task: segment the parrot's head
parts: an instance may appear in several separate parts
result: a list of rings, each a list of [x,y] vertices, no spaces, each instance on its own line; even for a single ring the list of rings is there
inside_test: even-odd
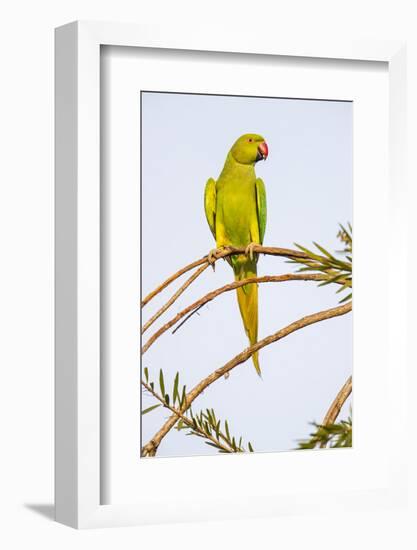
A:
[[[244,134],[236,140],[231,149],[231,154],[236,161],[242,164],[254,164],[258,161],[263,159],[265,161],[268,156],[268,147],[263,137],[257,134]]]

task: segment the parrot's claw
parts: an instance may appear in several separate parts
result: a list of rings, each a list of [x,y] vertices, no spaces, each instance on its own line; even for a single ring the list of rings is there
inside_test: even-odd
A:
[[[258,246],[258,243],[252,242],[246,247],[245,252],[245,254],[249,256],[252,261],[254,257],[254,247]]]
[[[213,249],[209,251],[207,259],[209,264],[212,266],[213,270],[214,272],[215,270],[215,263],[218,258],[219,260],[219,255],[217,255],[223,251],[225,247],[218,247],[220,248]]]
[[[207,261],[208,259],[208,263],[212,266],[214,272],[215,270],[215,263],[218,258],[217,259],[217,254],[219,249],[213,249],[209,251]]]

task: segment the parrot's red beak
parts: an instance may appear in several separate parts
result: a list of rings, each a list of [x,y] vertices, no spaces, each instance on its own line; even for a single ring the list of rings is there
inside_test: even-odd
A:
[[[257,160],[262,160],[260,159],[266,160],[268,156],[268,146],[266,142],[262,142],[258,147],[258,151]]]

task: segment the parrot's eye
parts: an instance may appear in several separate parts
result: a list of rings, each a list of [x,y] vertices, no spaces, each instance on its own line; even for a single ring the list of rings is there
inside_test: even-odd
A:
[[[252,137],[251,139],[250,137],[248,140],[249,143],[252,143],[253,141]]]

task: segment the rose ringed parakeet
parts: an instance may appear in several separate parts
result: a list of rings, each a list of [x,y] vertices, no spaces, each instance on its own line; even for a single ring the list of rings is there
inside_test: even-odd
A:
[[[217,181],[211,178],[206,183],[204,200],[206,218],[218,248],[229,246],[246,248],[245,254],[231,256],[226,259],[233,269],[236,281],[257,276],[257,255],[253,253],[253,245],[263,243],[266,224],[266,195],[264,183],[255,173],[255,163],[268,157],[268,147],[263,137],[256,134],[245,134],[237,139],[227,155],[223,169]],[[258,332],[258,284],[249,284],[237,289],[237,295],[239,307],[245,330],[251,345],[257,342]],[[256,372],[261,375],[257,351],[252,357]],[[215,251],[211,251],[209,257],[215,256]]]

